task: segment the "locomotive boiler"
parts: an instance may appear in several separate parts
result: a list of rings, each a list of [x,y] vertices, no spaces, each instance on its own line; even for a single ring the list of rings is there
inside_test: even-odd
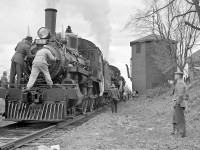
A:
[[[38,38],[35,39],[31,47],[31,52],[34,56],[40,49],[44,47],[50,50],[52,54],[58,58],[59,62],[54,62],[48,61],[50,74],[53,82],[53,87],[49,87],[46,83],[45,78],[43,73],[40,73],[33,87],[30,91],[23,92],[23,90],[18,88],[0,89],[0,97],[5,99],[5,120],[9,120],[19,122],[19,121],[38,122],[57,122],[65,120],[69,117],[74,117],[78,113],[86,114],[87,112],[99,107],[105,103],[103,96],[105,92],[108,92],[112,81],[108,62],[103,60],[103,56],[99,48],[92,42],[79,37],[73,33],[69,25],[65,32],[55,33],[56,25],[56,16],[57,10],[50,8],[45,10],[45,27],[41,27],[38,31]],[[25,87],[28,81],[31,71],[32,63],[33,59],[29,58],[25,58],[23,73],[23,77],[20,86]],[[115,83],[116,81],[118,78],[115,79]]]

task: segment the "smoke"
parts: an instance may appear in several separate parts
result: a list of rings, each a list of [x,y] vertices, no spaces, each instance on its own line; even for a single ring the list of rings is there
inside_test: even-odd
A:
[[[71,4],[77,7],[77,9],[82,15],[84,19],[90,23],[91,30],[94,35],[96,40],[100,45],[101,50],[106,58],[108,59],[109,57],[109,48],[111,40],[111,28],[108,17],[110,10],[108,0],[79,0],[78,2],[74,0],[70,0],[70,4]]]
[[[56,8],[57,4],[61,1],[59,0],[46,0],[46,7],[49,8]]]
[[[104,56],[108,61],[109,59],[109,50],[111,39],[111,28],[108,16],[110,12],[110,7],[108,1],[109,0],[61,0],[63,1],[57,0],[46,0],[47,2],[47,7],[51,7],[55,8],[58,4],[59,2],[59,5],[66,5],[66,6],[70,5],[74,7],[75,8],[74,11],[81,14],[85,21],[87,21],[90,25],[91,32],[94,36],[99,45],[96,46],[99,46]],[[72,14],[74,13],[72,12],[71,12]]]

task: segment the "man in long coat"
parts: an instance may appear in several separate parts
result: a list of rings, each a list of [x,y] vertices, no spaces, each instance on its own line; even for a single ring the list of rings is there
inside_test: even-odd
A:
[[[24,59],[26,56],[31,57],[31,54],[30,49],[32,41],[32,37],[28,36],[26,38],[18,43],[15,49],[15,53],[12,58],[11,61],[12,61],[11,65],[10,76],[10,87],[12,88],[15,82],[15,77],[17,74],[17,86],[19,86],[21,81],[22,75],[22,68],[24,63]]]
[[[174,94],[173,98],[174,102],[173,108],[174,106],[173,117],[172,123],[173,125],[173,130],[172,134],[176,134],[175,133],[176,128],[178,132],[183,137],[187,136],[186,135],[186,125],[184,111],[186,107],[186,103],[185,99],[186,93],[186,85],[184,81],[183,80],[183,72],[178,71],[180,72],[175,72],[175,80],[177,80],[177,82],[175,86]]]

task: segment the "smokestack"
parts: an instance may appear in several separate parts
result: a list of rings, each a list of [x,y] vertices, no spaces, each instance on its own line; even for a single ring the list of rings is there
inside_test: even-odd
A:
[[[49,9],[45,9],[45,27],[49,29],[51,32],[52,36],[55,36],[56,22],[56,16],[57,10],[52,8],[47,8]]]

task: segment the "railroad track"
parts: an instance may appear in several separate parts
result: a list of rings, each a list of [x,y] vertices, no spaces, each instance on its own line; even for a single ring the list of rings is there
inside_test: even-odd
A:
[[[107,107],[103,107],[99,109],[88,113],[86,114],[88,115],[80,115],[73,119],[69,119],[64,122],[56,123],[57,124],[47,123],[30,124],[26,123],[16,123],[5,126],[0,128],[0,150],[12,150],[21,147],[31,147],[33,148],[39,145],[45,145],[50,144],[50,141],[60,136],[73,128],[74,128],[78,126],[97,115],[105,111]]]

